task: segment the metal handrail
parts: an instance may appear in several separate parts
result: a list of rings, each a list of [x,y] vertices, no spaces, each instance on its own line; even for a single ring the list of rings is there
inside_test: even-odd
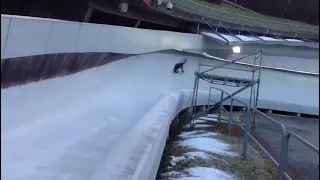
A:
[[[279,168],[281,164],[284,164],[282,168],[283,173],[283,177],[284,177],[289,180],[291,180],[291,178],[288,174],[284,172],[285,170],[285,166],[287,159],[288,146],[290,135],[294,137],[299,141],[304,144],[308,147],[315,152],[319,154],[319,148],[318,148],[312,144],[295,133],[286,129],[285,125],[284,125],[280,123],[274,119],[255,108],[253,107],[249,107],[246,103],[239,100],[234,97],[229,93],[219,88],[214,87],[210,87],[209,97],[211,94],[211,89],[215,89],[221,91],[221,92],[226,94],[229,96],[231,96],[231,100],[237,101],[239,103],[250,109],[257,113],[258,113],[271,121],[276,124],[280,126],[282,130],[283,140],[282,144],[283,146],[280,153],[282,153],[284,157],[283,158],[280,162],[280,164],[270,155],[266,149],[264,149],[262,145],[248,132],[247,134],[250,138],[250,139],[254,141],[259,147],[269,158],[275,165]],[[239,122],[235,120],[231,113],[233,112],[229,110],[229,126],[231,126],[230,121],[231,120],[235,122],[244,132],[246,130],[245,129]],[[229,127],[229,133],[230,135],[230,131],[231,127]],[[233,106],[233,104],[231,101],[231,106]],[[222,109],[226,110],[223,106]],[[229,108],[232,109],[232,107]],[[210,101],[210,96],[209,99]]]
[[[318,148],[304,139],[298,135],[291,131],[288,131],[288,134],[289,132],[291,136],[293,136],[299,141],[304,144],[308,147],[315,152],[319,154],[319,148]]]
[[[274,119],[268,116],[262,112],[255,108],[251,107],[245,103],[235,98],[229,93],[219,88],[214,87],[210,87],[210,88],[218,90],[228,95],[229,96],[231,96],[230,99],[234,99],[233,100],[238,102],[243,105],[247,108],[249,108],[254,111],[262,115],[270,120],[276,124],[279,124],[277,125],[281,126],[282,132],[285,134],[287,134],[287,131],[285,126]]]
[[[294,70],[283,68],[273,67],[262,65],[261,66],[259,65],[257,65],[255,66],[259,66],[262,68],[267,69],[277,70],[282,71],[290,72],[302,74],[311,75],[319,76],[319,73],[316,73],[304,71]],[[205,57],[221,61],[230,62],[231,60],[224,59],[215,57],[208,54],[204,52],[201,54],[205,56]],[[254,65],[249,63],[239,62],[233,62],[236,64],[244,65],[248,66],[252,66],[253,67]]]
[[[242,60],[240,59],[244,59],[251,56],[256,55],[255,58],[255,59],[263,53],[260,51],[258,52],[256,52],[245,56],[237,59],[228,61],[225,63],[219,66],[214,67],[209,69],[202,72],[199,72],[199,74],[203,74],[207,72],[211,71],[215,69],[220,68],[229,64],[234,63],[237,61]]]
[[[223,93],[225,93],[230,97],[231,101],[231,105],[229,113],[229,134],[231,134],[231,120],[235,122],[242,130],[244,130],[246,136],[256,143],[261,150],[265,153],[274,164],[278,167],[277,178],[279,180],[283,179],[283,177],[286,177],[287,179],[291,179],[289,175],[285,172],[286,163],[287,161],[288,141],[288,135],[287,130],[285,126],[274,119],[266,115],[260,111],[255,108],[250,107],[250,106],[243,102],[233,97],[232,95],[225,91],[219,88],[214,87],[210,87],[209,98],[210,101],[211,89],[215,89],[221,91],[223,98]],[[247,108],[247,112],[251,112],[249,111],[252,110],[261,114],[274,123],[280,126],[282,130],[282,137],[280,153],[280,159],[279,163],[273,158],[271,154],[269,154],[267,150],[250,134],[248,126],[249,126],[249,119],[245,124],[245,128],[241,126],[241,124],[234,120],[231,114],[232,112],[233,105],[233,101],[237,101],[243,105]],[[247,140],[246,141],[244,137],[244,146],[246,146]],[[221,108],[223,102],[221,102],[220,107]],[[243,151],[246,151],[245,148]]]
[[[219,12],[223,14],[226,14],[234,16],[238,16],[238,17],[257,20],[259,22],[263,21],[265,22],[274,23],[282,25],[287,25],[297,27],[301,27],[312,29],[314,30],[311,32],[317,32],[319,31],[319,27],[317,27],[310,25],[304,25],[288,23],[275,21],[263,19],[249,16],[238,14],[236,14],[219,10],[206,6],[190,0],[185,0],[188,1],[190,3],[192,3],[214,11]],[[204,12],[198,9],[195,9],[189,6],[178,1],[175,1],[175,3],[178,3],[184,6],[186,6],[190,8],[195,10],[200,11],[203,13]],[[229,18],[232,19],[234,18]]]
[[[219,118],[221,121],[221,113],[223,108],[224,110],[223,103],[228,100],[231,99],[229,115],[229,134],[231,134],[231,121],[233,121],[244,131],[243,144],[243,149],[242,154],[245,159],[248,154],[248,142],[250,139],[256,143],[262,151],[266,153],[271,161],[277,166],[277,180],[284,180],[282,178],[291,179],[289,175],[286,172],[285,173],[288,159],[288,152],[289,140],[291,135],[296,138],[314,151],[318,153],[320,151],[310,143],[299,136],[292,132],[287,130],[285,125],[280,123],[276,120],[256,109],[258,96],[258,91],[256,95],[256,99],[253,99],[255,103],[252,108],[252,102],[253,85],[258,83],[258,88],[259,90],[260,78],[260,73],[262,57],[262,52],[260,51],[259,53],[255,53],[254,64],[255,65],[257,57],[261,56],[260,57],[259,75],[258,80],[253,83],[250,83],[248,87],[251,86],[249,105],[235,98],[237,94],[247,88],[247,86],[244,87],[231,94],[227,92],[222,89],[214,87],[210,87],[208,102],[208,107],[205,109],[207,113],[214,107],[218,104],[220,105]],[[250,113],[253,112],[254,116],[253,125],[256,126],[256,113],[257,113],[263,116],[268,120],[281,127],[281,144],[279,158],[279,164],[263,147],[250,133],[249,129],[251,116]],[[209,68],[208,70],[200,71],[200,63],[199,66],[199,72],[195,72],[196,79],[195,77],[193,96],[191,103],[190,113],[193,113],[193,121],[195,117],[195,111],[198,92],[199,80],[200,79],[207,81],[212,84],[212,82],[202,77],[205,73],[213,70],[219,68],[221,68],[229,64],[233,63],[240,59],[236,59],[217,66],[213,66],[213,68]],[[244,120],[245,125],[244,127],[238,122],[234,120],[231,114],[233,110],[233,102],[235,101],[245,106],[248,117]],[[211,93],[212,89],[219,90],[221,93],[221,97],[220,101],[210,105],[211,99]],[[252,76],[252,81],[256,71],[254,69]],[[224,98],[224,93],[229,96],[225,97]]]

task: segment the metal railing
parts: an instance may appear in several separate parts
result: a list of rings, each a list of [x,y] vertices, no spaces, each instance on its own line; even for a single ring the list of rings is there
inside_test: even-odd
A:
[[[301,137],[293,132],[286,129],[285,125],[282,124],[277,121],[264,113],[253,107],[251,107],[247,104],[237,99],[230,94],[223,90],[219,88],[214,87],[210,87],[209,94],[208,107],[210,104],[210,102],[216,102],[211,99],[211,94],[212,88],[221,92],[221,98],[219,110],[219,120],[221,120],[221,115],[222,109],[227,111],[223,106],[223,98],[224,94],[229,95],[231,100],[230,105],[230,109],[228,112],[228,134],[231,135],[232,127],[232,121],[237,125],[244,131],[243,144],[243,150],[242,154],[245,159],[248,156],[247,151],[248,143],[249,139],[255,143],[258,147],[274,164],[277,168],[277,180],[281,180],[286,179],[291,180],[291,177],[286,173],[286,169],[288,160],[288,151],[289,141],[291,136],[295,138],[302,143],[315,152],[319,154],[319,149],[306,140]],[[251,114],[252,112],[257,113],[264,117],[275,124],[281,128],[281,145],[279,159],[278,163],[269,152],[255,139],[249,131]],[[245,118],[245,126],[243,127],[239,121],[235,120],[232,114],[233,111],[234,101],[236,101],[246,107],[247,118]],[[254,118],[253,122],[256,127],[258,122]],[[253,117],[255,118],[255,113]]]
[[[277,169],[277,175],[276,179],[279,180],[287,179],[291,180],[290,176],[286,172],[287,165],[288,159],[288,149],[290,137],[295,137],[299,141],[314,151],[319,154],[319,149],[298,135],[291,131],[287,130],[284,124],[280,123],[276,120],[258,110],[257,105],[259,95],[258,90],[255,94],[253,85],[257,83],[250,83],[246,86],[251,86],[249,105],[235,98],[238,93],[247,88],[247,87],[243,87],[235,92],[231,94],[219,88],[214,87],[210,87],[209,91],[209,95],[207,107],[209,107],[205,109],[205,114],[208,114],[211,109],[215,108],[218,103],[220,105],[219,110],[219,120],[221,120],[222,109],[227,110],[223,107],[223,103],[228,100],[230,100],[230,106],[228,122],[229,126],[229,135],[231,135],[231,120],[235,123],[244,131],[243,140],[243,146],[242,155],[245,159],[248,155],[248,144],[249,140],[253,141],[264,154],[276,165]],[[269,121],[281,128],[281,140],[279,157],[278,161],[253,137],[249,130],[250,126],[251,113],[253,113],[253,126],[257,128],[257,124],[256,113],[264,117]],[[234,63],[242,58],[232,60],[216,66],[204,65],[210,67],[210,68],[201,72],[200,70],[201,64],[199,64],[199,73],[195,72],[195,81],[193,94],[190,109],[190,111],[193,115],[193,123],[196,116],[197,97],[198,93],[199,83],[199,79],[206,80],[200,77],[206,73],[210,71],[214,70],[218,68],[229,68],[224,66]],[[244,120],[244,126],[232,116],[234,101],[238,102],[246,108],[246,117]],[[261,73],[262,52],[261,51],[255,55],[253,69],[251,70],[252,74],[252,81],[254,78],[255,73],[258,69],[259,74],[257,82],[259,90],[260,79]],[[216,102],[211,99],[212,91],[213,89],[217,90],[221,92],[220,100]],[[256,65],[256,60],[260,55],[260,65]],[[244,69],[232,68],[230,69],[237,70],[242,70]],[[252,54],[247,56],[251,56],[256,54]],[[228,95],[225,98],[224,95]],[[214,83],[209,81],[208,81],[210,83]]]
[[[307,33],[312,34],[319,35],[319,26],[306,25],[301,23],[302,22],[297,22],[297,24],[286,22],[290,20],[279,19],[279,21],[271,20],[244,15],[231,13],[232,12],[227,12],[212,8],[199,3],[195,2],[191,0],[187,0],[181,1],[173,0],[175,7],[187,12],[191,12],[197,14],[201,16],[207,17],[218,20],[223,22],[227,22],[241,25],[246,26],[250,26],[263,28],[267,30],[269,29],[287,32],[296,33]]]

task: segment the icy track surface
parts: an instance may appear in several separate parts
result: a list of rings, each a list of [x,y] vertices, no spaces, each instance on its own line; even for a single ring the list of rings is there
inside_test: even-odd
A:
[[[180,110],[175,111],[181,93],[169,93],[170,83],[166,83],[172,75],[172,68],[181,58],[176,58],[176,62],[161,63],[164,59],[149,61],[147,59],[134,57],[114,62],[105,66],[92,69],[64,77],[57,78],[1,90],[1,162],[1,180],[49,180],[57,179],[61,180],[142,179],[141,176],[150,179],[147,175],[143,176],[140,172],[146,162],[150,161],[155,163],[146,169],[155,175],[167,135],[170,122]],[[153,152],[153,146],[158,152]]]
[[[185,65],[183,75],[173,74],[172,71],[175,64],[182,61],[183,57],[177,55],[156,53],[146,55],[136,56],[113,62],[109,64],[64,77],[57,78],[1,90],[1,180],[8,180],[124,180],[132,179],[143,180],[149,180],[154,179],[159,165],[171,121],[180,111],[190,105],[195,70],[197,70],[199,61],[189,59]],[[270,96],[275,93],[261,90],[261,103],[265,98],[270,106],[275,106],[269,102],[287,101],[288,104],[297,104],[293,98],[286,98],[286,94],[279,91],[279,97]],[[197,104],[207,104],[207,96],[205,91],[201,91]],[[200,90],[208,90],[210,85],[199,84]],[[284,83],[287,77],[283,75],[280,85]],[[296,93],[293,87],[290,95]],[[247,93],[245,93],[239,97],[247,97]],[[309,106],[310,101],[306,101],[305,106]],[[220,93],[213,96],[219,97]],[[308,86],[302,86],[309,90]],[[268,77],[265,73],[263,77]]]

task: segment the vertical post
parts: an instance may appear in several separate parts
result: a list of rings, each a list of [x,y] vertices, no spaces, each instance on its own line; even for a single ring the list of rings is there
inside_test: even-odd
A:
[[[248,150],[247,151],[248,146],[247,148],[248,144],[248,137],[250,121],[250,107],[246,107],[247,109],[246,108],[247,112],[246,113],[247,117],[245,119],[245,130],[243,140],[243,152],[242,154],[245,159],[247,158]]]
[[[258,80],[257,91],[256,98],[255,107],[257,107],[258,99],[259,95],[260,81],[261,76],[261,72],[262,58],[263,53],[261,50],[260,58],[258,74]]]
[[[222,99],[223,99],[223,95],[224,95],[223,91],[221,91],[221,97],[220,101],[219,114],[219,121],[221,121],[221,116],[223,104]]]
[[[209,108],[210,107],[211,95],[211,91],[212,87],[210,87],[209,92],[208,104],[207,107]],[[208,114],[209,114],[209,112],[205,112]]]
[[[235,99],[231,98],[230,108],[229,113],[229,124],[228,133],[230,137],[231,133],[231,119],[232,121],[231,117],[232,119],[233,105],[234,100]]]
[[[197,77],[196,89],[195,93],[195,97],[194,106],[195,110],[194,113],[196,114],[197,113],[196,109],[197,111],[197,102],[198,90],[199,82],[199,78]]]
[[[286,133],[288,134],[283,135],[281,149],[279,159],[279,166],[278,168],[276,180],[284,180],[284,174],[286,170],[287,165],[288,145],[289,145],[290,133]]]
[[[194,104],[196,89],[197,80],[198,78],[196,74],[195,77],[193,92],[191,101],[191,105],[189,111],[190,115],[192,113],[194,113]]]
[[[199,22],[197,25],[197,29],[196,33],[199,34],[200,24]]]
[[[252,95],[253,97],[253,107],[256,107],[256,100],[255,96],[256,98],[255,94],[255,85],[256,85],[255,83],[252,87],[251,85],[251,89],[250,100]],[[255,77],[256,63],[256,59],[257,59],[255,56],[254,61],[253,68],[254,66],[253,72],[252,79],[253,81]],[[254,128],[256,124],[256,117],[255,119],[256,112],[253,112],[253,124]],[[252,107],[251,104],[251,99],[250,102],[250,108]],[[259,53],[261,56],[260,52]],[[253,90],[254,92],[252,92]]]

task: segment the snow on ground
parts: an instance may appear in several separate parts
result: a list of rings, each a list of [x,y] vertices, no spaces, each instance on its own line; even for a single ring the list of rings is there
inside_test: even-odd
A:
[[[207,153],[203,152],[199,152],[201,151],[197,152],[188,152],[184,154],[187,155],[188,158],[193,159],[197,157],[198,158],[208,159],[210,157]]]
[[[203,124],[195,124],[195,127],[200,128],[215,127],[213,125]]]
[[[184,140],[181,143],[181,145],[185,147],[194,148],[200,150],[218,154],[225,155],[235,156],[236,154],[228,151],[229,147],[229,144],[227,144],[219,140],[211,138],[205,137],[198,137],[196,138],[192,138]]]
[[[188,160],[198,158],[205,159],[214,158],[214,157],[204,152],[198,151],[194,152],[188,152],[183,154],[183,156],[179,156],[177,157],[173,156],[170,158],[172,158],[170,162],[172,166],[176,165],[177,162],[184,160]]]
[[[185,132],[185,131],[178,135],[180,139],[173,144],[174,148],[183,149],[183,150],[175,154],[173,150],[171,157],[171,166],[168,167],[169,172],[162,173],[164,179],[181,180],[235,180],[237,177],[214,167],[202,167],[204,164],[200,162],[209,162],[219,160],[216,158],[221,158],[221,156],[227,156],[232,157],[237,156],[237,153],[230,151],[230,144],[218,139],[218,137],[220,134],[216,132],[208,132],[208,130],[202,129],[196,129],[199,127],[205,127],[209,126],[213,127],[213,125],[203,124],[195,124],[195,128],[191,131]],[[208,125],[206,126],[198,126],[200,125]],[[205,122],[199,121],[204,124]]]
[[[192,177],[186,177],[176,178],[176,180],[234,180],[237,179],[233,176],[225,172],[214,168],[202,167],[194,167],[186,170]]]
[[[184,139],[191,138],[204,137],[215,136],[218,134],[214,132],[208,132],[201,130],[198,131],[184,132],[179,135],[179,137]]]

